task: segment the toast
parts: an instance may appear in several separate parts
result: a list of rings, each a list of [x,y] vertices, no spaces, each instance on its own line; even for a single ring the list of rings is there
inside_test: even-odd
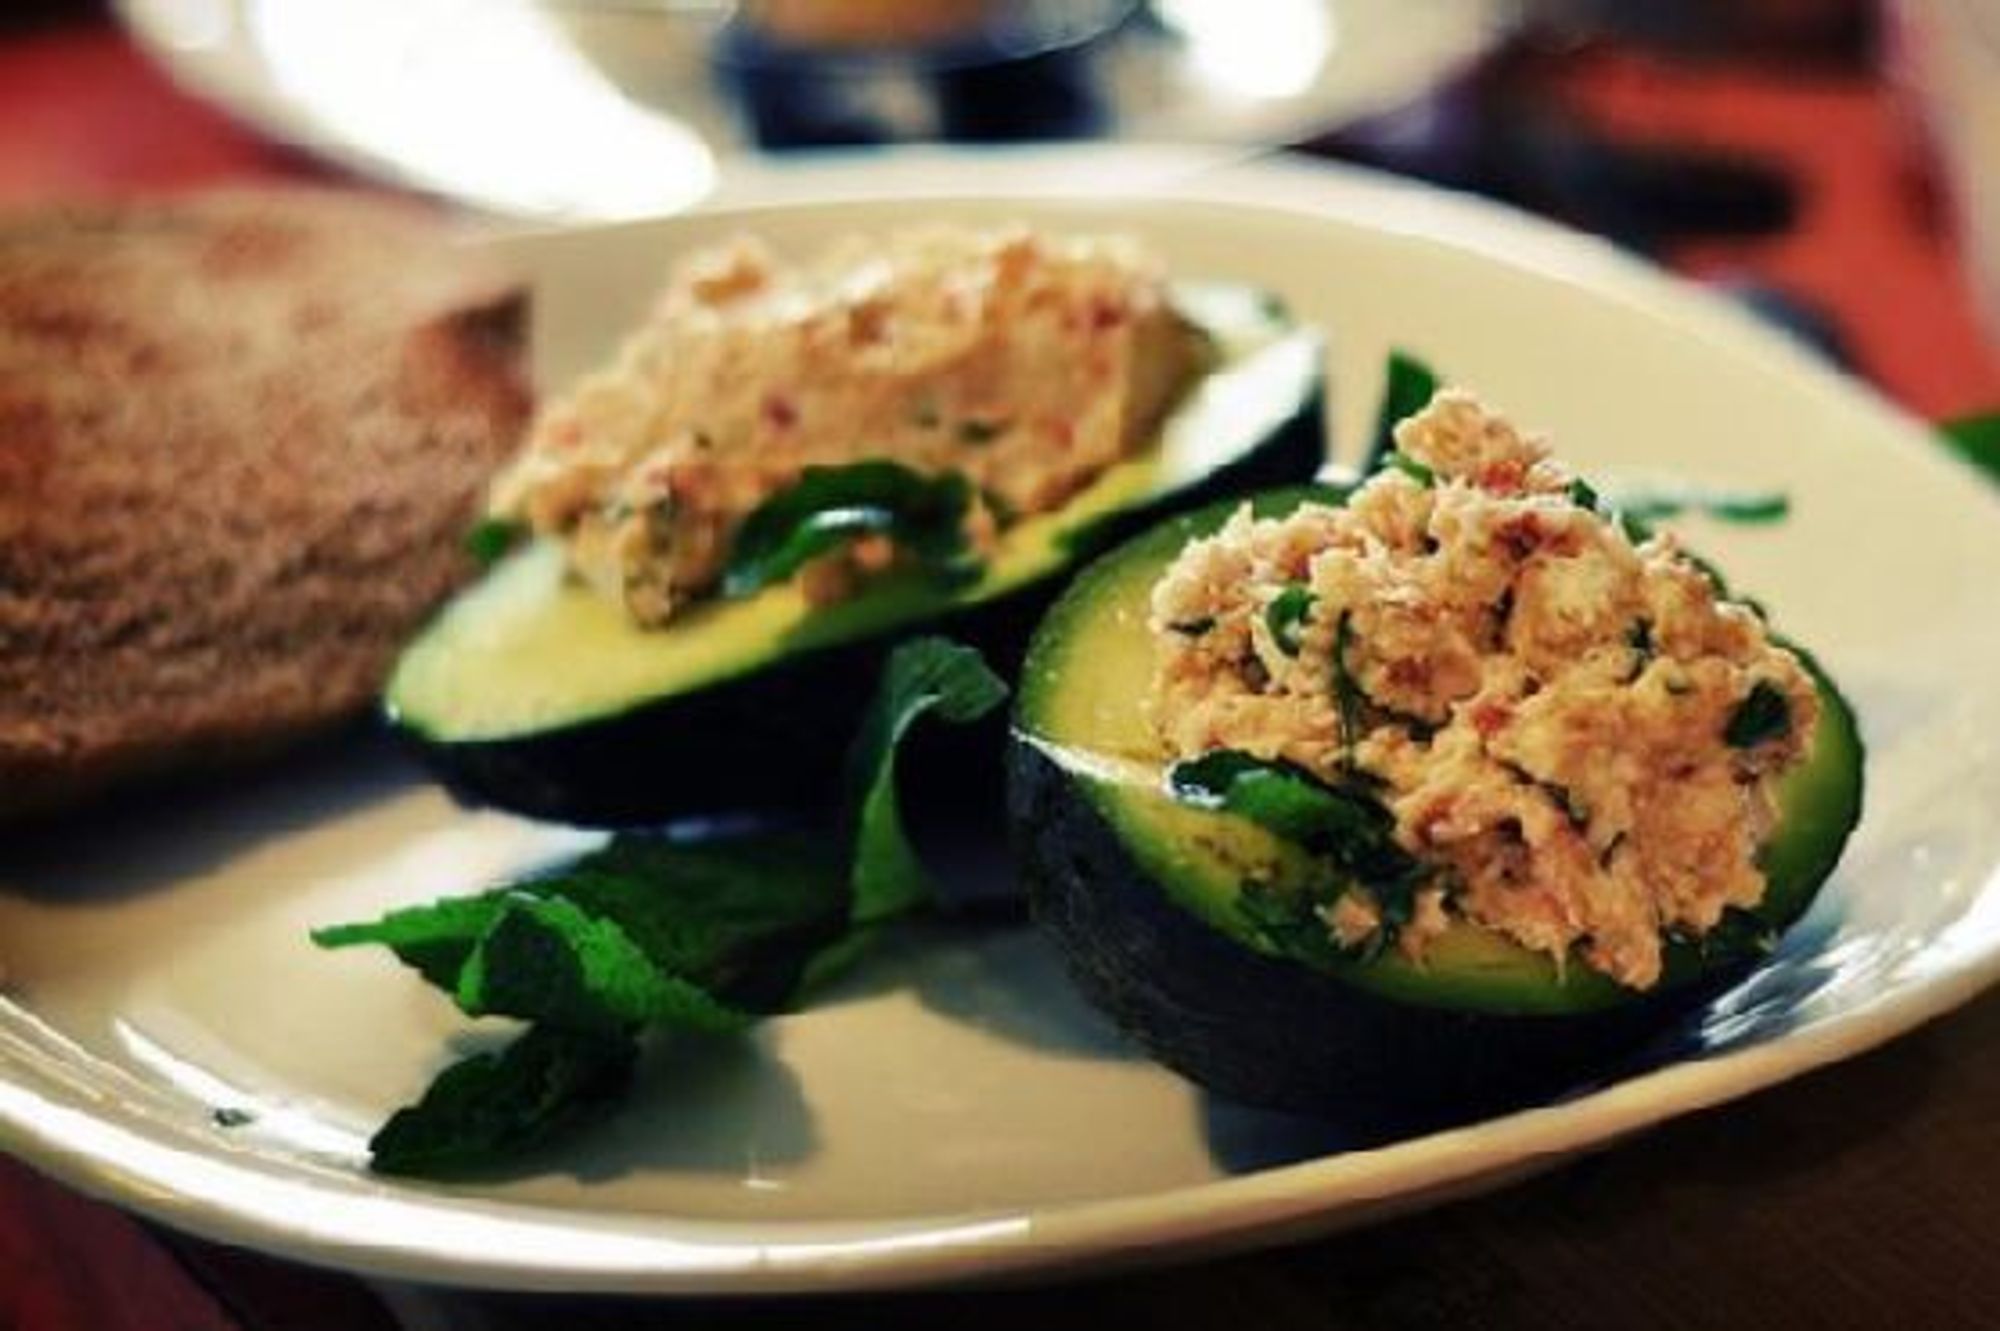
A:
[[[475,571],[461,544],[489,475],[513,449],[531,407],[524,367],[525,296],[510,280],[452,244],[437,221],[399,204],[321,190],[235,192],[0,217],[0,818],[53,808],[130,779],[264,753],[366,710],[401,645],[447,592]]]

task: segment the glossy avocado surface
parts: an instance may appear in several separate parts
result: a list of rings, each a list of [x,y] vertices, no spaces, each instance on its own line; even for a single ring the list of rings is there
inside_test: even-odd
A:
[[[1142,711],[1152,663],[1146,600],[1163,570],[1190,538],[1214,530],[1235,506],[1228,503],[1169,522],[1101,559],[1080,577],[1038,630],[1023,672],[1009,756],[1009,800],[1016,847],[1037,920],[1055,937],[1082,989],[1158,1059],[1231,1099],[1330,1117],[1365,1138],[1400,1135],[1549,1097],[1606,1076],[1697,1007],[1744,979],[1767,954],[1771,941],[1808,909],[1859,816],[1862,753],[1851,709],[1816,666],[1823,707],[1812,756],[1781,788],[1781,822],[1761,857],[1769,887],[1755,915],[1701,941],[1671,942],[1662,982],[1636,994],[1572,958],[1564,965],[1461,921],[1432,943],[1421,963],[1389,951],[1371,960],[1298,956],[1261,931],[1241,898],[1245,882],[1282,885],[1315,872],[1307,853],[1234,815],[1187,806],[1166,794],[1163,758]],[[1338,491],[1292,491],[1258,497],[1260,511],[1280,514],[1309,496],[1339,502]]]
[[[387,716],[458,796],[534,816],[590,824],[632,824],[672,816],[822,801],[890,646],[916,631],[945,633],[980,648],[1004,675],[1018,665],[1030,632],[1069,574],[1089,558],[1162,517],[1234,491],[1303,479],[1323,463],[1324,343],[1317,331],[1298,326],[1263,292],[1220,283],[1176,286],[1176,304],[1214,343],[1214,362],[1169,413],[1155,444],[1104,474],[1059,509],[1013,525],[977,582],[950,588],[920,574],[893,575],[848,602],[813,609],[791,583],[696,607],[662,629],[640,629],[615,605],[566,578],[559,549],[540,542],[511,556],[447,606],[400,660],[385,696]],[[968,757],[998,773],[1001,732],[990,728],[955,740]]]

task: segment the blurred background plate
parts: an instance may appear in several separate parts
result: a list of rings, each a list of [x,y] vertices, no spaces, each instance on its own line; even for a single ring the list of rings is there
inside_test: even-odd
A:
[[[987,7],[1000,15],[979,39],[902,48],[804,47],[769,41],[722,0],[310,0],[116,0],[127,27],[182,82],[274,134],[360,169],[494,213],[602,220],[677,211],[709,195],[727,159],[744,151],[926,140],[982,141],[1097,137],[1254,145],[1304,138],[1405,103],[1484,53],[1510,25],[1506,0],[1258,0],[1034,0]]]

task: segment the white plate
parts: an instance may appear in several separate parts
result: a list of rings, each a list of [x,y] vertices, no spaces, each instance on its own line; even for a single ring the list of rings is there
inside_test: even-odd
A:
[[[752,146],[709,61],[710,41],[729,0],[350,0],[331,5],[285,0],[118,0],[116,8],[135,37],[181,81],[279,137],[312,147],[352,166],[495,213],[570,219],[636,217],[678,210],[708,195],[729,158]],[[1252,22],[1233,0],[1152,0],[1159,24],[1134,24],[1104,44],[1094,62],[1117,137],[1153,141],[1261,144],[1314,135],[1406,101],[1484,52],[1512,20],[1509,0],[1260,0]],[[911,140],[936,136],[930,96],[914,78],[884,78],[862,98],[869,114]]]
[[[760,1291],[893,1286],[1215,1250],[1344,1225],[1478,1186],[1874,1045],[1968,998],[2000,970],[2000,766],[1994,753],[2000,637],[2000,502],[1906,419],[1738,315],[1600,244],[1483,204],[1350,172],[1281,165],[1230,168],[1135,192],[1119,153],[933,160],[926,169],[804,171],[789,186],[821,201],[506,242],[538,276],[546,370],[573,369],[608,344],[678,245],[748,225],[788,243],[925,214],[1125,226],[1148,234],[1182,270],[1264,283],[1334,330],[1343,437],[1357,440],[1390,342],[1417,348],[1527,421],[1554,429],[1567,455],[1596,472],[1667,471],[1710,484],[1784,488],[1795,512],[1776,528],[1701,527],[1696,535],[1853,693],[1871,749],[1867,815],[1822,903],[1776,963],[1687,1029],[1678,1056],[1607,1090],[1424,1139],[1348,1154],[1313,1125],[1223,1107],[1119,1047],[1026,930],[913,933],[835,997],[738,1045],[673,1056],[648,1070],[653,1094],[504,1185],[434,1186],[372,1178],[362,1167],[365,1134],[468,1038],[445,1004],[383,954],[315,952],[306,929],[486,881],[563,834],[455,809],[387,745],[358,744],[278,769],[234,793],[104,817],[9,845],[0,859],[0,958],[12,995],[0,1008],[0,1140],[51,1174],[182,1227],[230,1241],[375,1273],[475,1285],[633,1291]],[[1048,181],[1088,179],[1111,192],[1047,197]],[[216,1127],[216,1106],[254,1110],[249,1127]],[[954,197],[833,200],[881,190]]]

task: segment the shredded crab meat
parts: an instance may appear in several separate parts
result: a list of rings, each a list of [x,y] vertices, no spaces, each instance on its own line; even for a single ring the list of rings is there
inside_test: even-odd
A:
[[[523,454],[495,483],[490,512],[563,541],[572,572],[653,626],[717,587],[738,525],[758,504],[797,481],[804,469],[886,457],[927,475],[958,472],[974,484],[967,540],[983,550],[1003,525],[1057,507],[1146,440],[1204,355],[1203,340],[1172,310],[1158,262],[1129,238],[1044,236],[1018,228],[980,231],[931,227],[840,245],[814,263],[789,265],[758,241],[742,238],[690,255],[675,270],[653,313],[609,365],[551,402],[536,419]],[[845,594],[882,561],[850,552],[806,579],[807,592],[821,599]]]
[[[1429,870],[1430,895],[1396,941],[1414,957],[1456,917],[1563,961],[1571,956],[1637,990],[1658,982],[1667,936],[1706,934],[1730,907],[1755,907],[1766,889],[1756,856],[1775,824],[1777,780],[1806,757],[1820,707],[1812,678],[1748,607],[1720,598],[1711,579],[1664,535],[1635,544],[1618,523],[1578,500],[1573,476],[1530,437],[1462,392],[1446,391],[1396,429],[1397,450],[1432,473],[1433,485],[1392,468],[1369,480],[1340,508],[1310,503],[1277,520],[1239,511],[1217,535],[1190,544],[1154,589],[1150,612],[1157,653],[1148,713],[1169,754],[1183,759],[1225,747],[1298,764],[1331,783],[1367,778],[1394,819],[1396,840]],[[1746,747],[1725,739],[1732,717],[1758,687],[1782,697],[1787,724]],[[1338,942],[1352,944],[1372,908],[1365,904],[1324,914]],[[1309,592],[1302,619],[1273,631],[1271,607]],[[1352,687],[1344,720],[1341,679]]]

